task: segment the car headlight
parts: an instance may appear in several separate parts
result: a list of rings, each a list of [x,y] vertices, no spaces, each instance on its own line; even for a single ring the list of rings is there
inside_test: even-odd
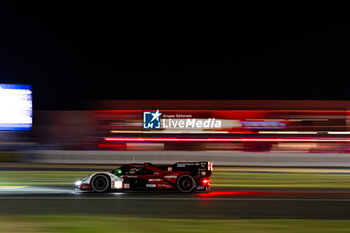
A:
[[[76,181],[75,184],[76,186],[80,186],[82,183],[82,181],[80,180],[78,181]]]

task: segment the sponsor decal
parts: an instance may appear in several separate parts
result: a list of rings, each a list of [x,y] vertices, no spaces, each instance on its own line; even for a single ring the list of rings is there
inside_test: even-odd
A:
[[[157,187],[163,187],[170,188],[171,186],[167,184],[158,184]]]
[[[154,182],[161,181],[161,179],[149,179],[150,182]]]
[[[177,162],[177,167],[194,166],[198,166],[201,165],[197,162],[179,162],[178,164]]]

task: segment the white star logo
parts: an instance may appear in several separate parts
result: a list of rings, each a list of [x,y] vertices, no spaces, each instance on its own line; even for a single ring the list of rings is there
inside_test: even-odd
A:
[[[158,110],[154,113],[151,113],[151,114],[153,117],[151,120],[152,123],[156,118],[158,122],[159,120],[159,116],[161,116],[161,112],[160,114],[159,109],[156,109]]]

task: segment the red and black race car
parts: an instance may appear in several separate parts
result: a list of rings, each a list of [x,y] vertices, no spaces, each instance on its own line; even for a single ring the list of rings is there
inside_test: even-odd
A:
[[[188,193],[196,190],[209,191],[210,187],[209,179],[212,173],[213,168],[213,164],[207,160],[202,162],[180,162],[167,166],[155,166],[150,163],[138,164],[130,164],[122,166],[109,172],[102,172],[94,173],[82,179],[75,182],[76,189],[84,191],[104,192],[116,190],[116,191],[127,190],[177,190],[184,193]]]

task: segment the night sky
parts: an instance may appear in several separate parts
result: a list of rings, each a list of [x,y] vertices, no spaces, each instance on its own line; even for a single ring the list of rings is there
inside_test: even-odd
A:
[[[85,101],[96,99],[291,99],[301,99],[350,100],[350,94],[348,82],[350,75],[350,22],[340,13],[331,13],[311,8],[301,12],[284,7],[278,10],[267,6],[254,9],[238,6],[230,8],[223,6],[213,9],[209,5],[205,10],[197,7],[145,6],[123,6],[102,4],[76,3],[27,3],[23,5],[14,1],[0,8],[0,83],[10,83],[33,84],[34,109],[43,110],[61,109],[66,110],[89,109]]]

